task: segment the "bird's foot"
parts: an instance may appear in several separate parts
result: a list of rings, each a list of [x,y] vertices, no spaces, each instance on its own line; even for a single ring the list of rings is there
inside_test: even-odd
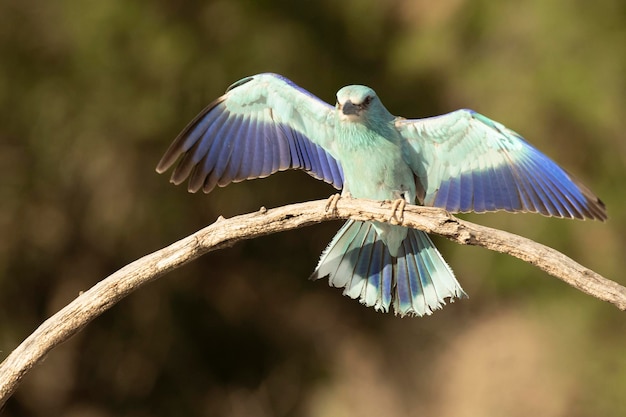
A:
[[[339,193],[336,193],[328,198],[325,208],[325,212],[329,212],[334,213],[337,211],[337,206],[338,202],[341,197]]]
[[[407,202],[403,199],[397,199],[392,202],[391,213],[389,219],[389,223],[397,222],[398,224],[402,224],[404,220],[403,214]]]

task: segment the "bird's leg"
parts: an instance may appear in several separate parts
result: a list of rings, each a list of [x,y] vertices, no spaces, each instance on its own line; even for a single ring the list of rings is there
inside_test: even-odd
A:
[[[329,197],[326,204],[325,209],[326,212],[330,211],[331,213],[335,213],[337,209],[337,204],[338,202],[341,197],[339,193],[336,193]]]
[[[395,219],[399,224],[402,224],[404,219],[403,215],[406,204],[406,200],[400,198],[392,201],[391,213],[389,219],[390,222]]]

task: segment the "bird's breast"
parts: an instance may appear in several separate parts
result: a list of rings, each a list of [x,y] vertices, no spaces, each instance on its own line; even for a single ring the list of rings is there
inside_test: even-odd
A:
[[[337,152],[344,174],[344,186],[353,197],[381,200],[391,200],[404,197],[410,203],[415,203],[415,185],[413,173],[403,158],[401,150],[397,145],[372,131],[359,131],[355,129],[348,132],[340,132],[341,136],[336,137]]]

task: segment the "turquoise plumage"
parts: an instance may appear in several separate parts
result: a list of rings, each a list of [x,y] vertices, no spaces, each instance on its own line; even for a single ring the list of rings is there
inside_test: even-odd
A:
[[[253,178],[260,178],[285,169],[301,169],[343,191],[342,195],[379,200],[403,200],[408,203],[442,207],[452,212],[487,211],[535,212],[556,217],[606,220],[605,206],[594,194],[513,131],[471,110],[459,110],[445,115],[423,119],[406,119],[390,114],[372,89],[355,84],[338,90],[336,107],[329,105],[280,75],[267,73],[245,78],[232,85],[227,92],[204,109],[176,138],[156,168],[160,174],[178,162],[171,176],[172,183],[179,184],[189,177],[188,190],[210,192],[214,187]],[[384,223],[349,220],[340,230],[323,253],[312,279],[328,277],[330,285],[343,288],[345,294],[381,311],[389,311],[391,304],[397,314],[422,316],[442,307],[445,301],[466,296],[452,272],[425,232]]]

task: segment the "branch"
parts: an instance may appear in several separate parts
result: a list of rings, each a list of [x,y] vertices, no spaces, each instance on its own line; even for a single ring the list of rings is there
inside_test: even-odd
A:
[[[340,198],[335,212],[325,212],[326,200],[300,203],[269,210],[263,208],[257,212],[226,219],[221,217],[213,224],[160,250],[132,262],[89,289],[43,323],[0,364],[0,409],[15,391],[22,378],[54,348],[81,330],[92,320],[110,308],[123,298],[144,285],[208,252],[230,246],[239,241],[282,231],[290,230],[330,220],[343,219],[389,221],[391,204],[375,201]],[[441,209],[417,206],[406,206],[403,225],[446,237],[460,244],[473,245],[508,254],[530,263],[585,293],[613,304],[621,310],[626,310],[626,288],[578,264],[556,250],[513,234],[460,220]]]

